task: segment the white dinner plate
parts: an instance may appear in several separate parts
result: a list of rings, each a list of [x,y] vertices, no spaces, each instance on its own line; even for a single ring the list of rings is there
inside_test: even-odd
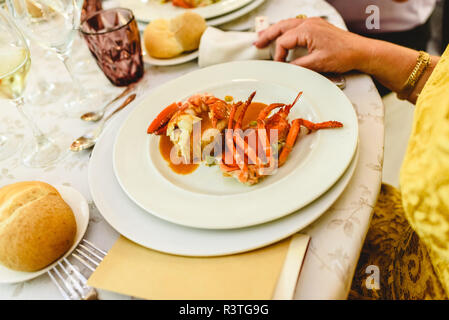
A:
[[[176,57],[167,59],[160,59],[152,57],[146,52],[146,49],[142,49],[144,50],[143,57],[143,61],[148,64],[156,66],[167,66],[176,65],[188,62],[195,59],[199,57],[199,52],[198,50],[192,51],[194,52],[183,53],[180,55]]]
[[[171,2],[162,3],[158,0],[149,0],[145,1],[141,0],[119,0],[120,7],[128,8],[132,10],[137,20],[148,22],[155,19],[163,18],[168,19],[176,16],[187,10],[190,10],[199,14],[205,19],[208,19],[226,14],[242,7],[252,2],[254,0],[221,0],[218,2],[207,6],[190,9],[186,9],[179,7],[173,6]]]
[[[243,61],[217,65],[195,71],[167,83],[150,92],[125,120],[116,139],[113,157],[115,173],[121,186],[127,195],[146,211],[168,221],[190,227],[217,229],[241,228],[267,222],[289,214],[312,202],[329,189],[346,170],[355,152],[358,134],[357,117],[349,100],[333,83],[319,74],[304,68],[288,64],[268,61]],[[218,166],[208,167],[202,165],[190,175],[179,175],[173,172],[160,154],[158,146],[159,136],[145,134],[147,127],[163,108],[175,101],[180,101],[197,92],[209,92],[221,98],[230,94],[238,100],[246,100],[253,90],[258,90],[254,101],[269,103],[277,102],[291,103],[300,90],[305,92],[290,113],[290,119],[301,117],[316,122],[335,120],[344,123],[344,128],[319,131],[304,137],[297,143],[284,166],[255,186],[246,186],[229,177],[223,177]]]
[[[88,182],[93,199],[100,212],[107,222],[122,235],[142,246],[165,253],[186,256],[216,256],[234,254],[259,248],[281,240],[301,230],[320,217],[337,199],[344,190],[349,182],[357,165],[357,153],[345,173],[331,189],[311,204],[292,214],[280,219],[264,224],[248,228],[225,230],[210,230],[185,227],[167,222],[147,213],[128,198],[119,185],[113,171],[112,158],[113,145],[118,129],[130,110],[124,110],[107,127],[94,148],[88,167]]]
[[[64,200],[71,208],[75,217],[77,226],[77,230],[73,245],[62,257],[47,267],[35,272],[24,272],[12,270],[0,265],[0,283],[16,283],[26,281],[38,277],[54,267],[58,262],[69,255],[77,246],[82,239],[87,229],[89,218],[89,209],[87,201],[82,194],[73,188],[65,186],[55,186]]]
[[[257,8],[267,0],[254,0],[249,4],[245,6],[227,14],[207,20],[206,22],[208,26],[219,26],[244,16]],[[143,32],[147,26],[148,22],[138,20],[138,25],[139,31]],[[249,28],[244,30],[240,29],[236,31],[248,31]]]
[[[265,2],[265,0],[255,0],[250,3],[249,4],[234,11],[226,14],[222,16],[212,18],[206,21],[208,26],[219,26],[223,24],[234,20],[244,16],[257,8]],[[248,29],[244,30],[247,31]]]

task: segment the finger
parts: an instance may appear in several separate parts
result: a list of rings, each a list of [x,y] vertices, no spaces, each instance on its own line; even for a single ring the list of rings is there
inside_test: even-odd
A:
[[[264,47],[277,38],[289,30],[296,27],[303,22],[303,20],[294,18],[292,19],[283,20],[271,26],[260,33],[258,41],[256,41],[256,46],[260,47]]]
[[[292,19],[283,20],[273,25],[259,33],[259,39],[253,44],[259,48],[264,48],[274,40],[289,30],[296,27],[301,24],[305,20],[301,19],[292,18]]]
[[[285,61],[289,50],[298,47],[307,47],[307,43],[304,32],[300,26],[294,29],[291,29],[281,36],[276,40],[276,48],[274,58],[275,61]]]
[[[313,52],[309,54],[298,58],[292,61],[291,60],[291,64],[297,65],[306,68],[319,72],[322,71],[319,64],[319,58],[317,52]]]

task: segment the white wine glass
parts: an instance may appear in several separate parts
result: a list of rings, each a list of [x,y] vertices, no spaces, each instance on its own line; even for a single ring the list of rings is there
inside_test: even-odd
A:
[[[57,82],[52,81],[45,76],[39,76],[35,81],[35,86],[31,92],[27,93],[27,101],[34,105],[46,105],[54,101],[59,98],[58,90],[58,86]],[[52,59],[56,56],[52,50],[46,49],[43,54],[43,58],[46,60]]]
[[[92,105],[96,105],[101,97],[101,92],[87,91],[83,86],[73,71],[69,58],[73,43],[78,31],[83,0],[6,0],[7,7],[17,24],[27,37],[33,40],[43,47],[54,51],[58,57],[64,64],[72,80],[73,86],[66,107],[67,113],[72,116],[77,116],[91,109]]]
[[[58,158],[61,152],[59,148],[52,141],[47,138],[37,126],[32,119],[24,110],[24,93],[26,85],[26,79],[31,65],[30,52],[25,39],[12,20],[4,10],[0,8],[0,96],[12,100],[15,104],[21,116],[25,119],[33,134],[34,139],[25,145],[22,151],[22,162],[29,167],[46,167],[54,163]]]

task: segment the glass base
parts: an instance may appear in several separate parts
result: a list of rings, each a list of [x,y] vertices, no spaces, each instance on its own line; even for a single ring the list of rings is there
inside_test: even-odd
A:
[[[103,93],[97,92],[89,92],[88,94],[78,95],[74,93],[69,96],[67,101],[64,105],[65,109],[65,112],[67,116],[75,118],[79,118],[83,114],[87,112],[97,111],[101,108],[104,103],[104,99],[105,97]]]
[[[92,57],[84,57],[74,63],[74,71],[78,74],[87,74],[95,72],[98,72],[98,69],[96,68],[96,64]]]
[[[0,161],[4,160],[10,157],[16,153],[20,148],[22,144],[23,140],[23,136],[9,133],[0,133]]]
[[[56,90],[56,84],[45,81],[41,81],[36,87],[35,90],[30,93],[27,98],[27,101],[34,105],[44,105],[48,104],[52,102],[57,98],[56,95],[55,88]]]
[[[47,167],[57,162],[61,154],[61,149],[50,140],[44,137],[40,137],[37,141],[32,141],[27,143],[24,147],[22,151],[22,161],[25,166],[35,168],[42,168]]]

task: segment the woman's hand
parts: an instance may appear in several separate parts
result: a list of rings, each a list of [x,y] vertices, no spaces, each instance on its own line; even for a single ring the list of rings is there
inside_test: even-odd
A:
[[[367,68],[371,40],[338,28],[320,18],[297,19],[295,18],[281,21],[271,26],[259,34],[259,39],[254,43],[257,47],[262,48],[268,46],[271,42],[275,41],[276,45],[274,60],[279,61],[285,61],[289,50],[298,47],[307,47],[309,54],[301,57],[291,62],[291,63],[311,69],[320,72],[332,72],[341,73],[356,69],[363,71]]]
[[[258,40],[254,43],[259,49],[267,46],[274,40],[276,44],[275,61],[285,61],[289,50],[298,47],[307,47],[309,54],[290,62],[319,72],[329,72],[342,73],[352,70],[357,70],[372,75],[381,83],[393,91],[400,92],[414,67],[418,56],[417,51],[387,42],[366,38],[338,28],[319,18],[298,19],[294,18],[282,21],[261,32]],[[407,99],[414,103],[436,64],[439,58],[433,57],[430,65],[426,70]]]

